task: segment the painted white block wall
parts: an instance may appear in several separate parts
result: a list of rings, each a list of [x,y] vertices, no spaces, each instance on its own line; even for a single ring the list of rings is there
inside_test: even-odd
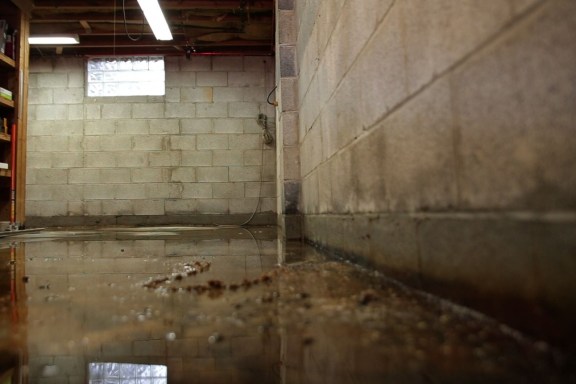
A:
[[[82,224],[96,218],[102,222],[111,222],[106,218],[131,217],[133,223],[150,222],[152,216],[163,222],[180,222],[184,216],[197,215],[248,216],[258,204],[258,194],[262,196],[258,211],[272,213],[276,210],[275,183],[275,156],[273,147],[262,146],[262,128],[256,123],[259,112],[267,114],[270,121],[274,121],[274,108],[266,103],[266,97],[274,85],[274,60],[268,57],[193,57],[190,61],[185,58],[166,57],[166,95],[161,97],[87,97],[85,89],[85,61],[81,59],[59,58],[32,58],[30,65],[27,192],[26,205],[27,222],[41,221],[45,218],[59,218],[59,223]]]

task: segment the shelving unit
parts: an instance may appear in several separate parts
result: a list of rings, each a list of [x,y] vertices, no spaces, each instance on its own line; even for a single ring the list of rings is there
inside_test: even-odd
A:
[[[11,135],[7,134],[3,132],[0,132],[0,146],[11,145]],[[11,177],[12,172],[11,169],[0,169],[0,177]]]
[[[29,26],[29,18],[30,2],[25,0],[5,0],[0,3],[0,20],[5,20],[9,27],[9,32],[17,30],[14,41],[14,51],[7,50],[6,54],[0,52],[0,86],[12,92],[12,101],[0,96],[0,163],[8,164],[8,170],[0,165],[0,230],[17,229],[23,227],[25,215],[24,204],[25,200],[26,140],[28,70],[29,55],[27,42]]]

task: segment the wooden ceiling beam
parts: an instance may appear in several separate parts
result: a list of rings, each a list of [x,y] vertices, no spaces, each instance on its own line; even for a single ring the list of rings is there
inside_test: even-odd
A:
[[[85,57],[98,56],[133,56],[137,55],[150,56],[156,55],[173,56],[184,56],[185,54],[182,47],[176,46],[112,47],[101,47],[79,48],[72,46],[66,46],[64,47],[31,47],[30,54],[37,56],[52,56],[58,51],[60,55],[67,56]],[[192,58],[195,56],[209,55],[218,56],[228,55],[235,56],[273,56],[273,51],[270,46],[264,45],[258,46],[240,46],[218,47],[199,47],[191,54]]]
[[[130,24],[119,26],[118,24],[115,30],[112,23],[108,24],[96,23],[88,23],[81,21],[69,23],[63,24],[36,24],[30,27],[30,33],[34,35],[48,35],[58,33],[67,34],[90,35],[111,36],[115,35],[120,36],[126,34],[126,30],[131,34],[146,34],[153,35],[147,24]],[[188,25],[186,26],[172,27],[171,31],[173,35],[184,35],[191,36],[209,33],[239,33],[243,32],[236,28],[220,28],[208,26],[194,25]]]
[[[242,0],[160,0],[160,5],[163,11],[170,10],[184,10],[207,9],[221,10],[240,9]],[[35,0],[33,11],[39,11],[62,10],[88,10],[113,9],[113,4],[110,0],[98,1],[72,0],[56,1],[58,0]],[[251,10],[266,9],[274,9],[274,0],[246,0],[246,8]],[[140,9],[137,0],[126,0],[124,9]],[[116,9],[122,9],[122,5],[121,0],[117,0]]]
[[[35,6],[31,13],[30,34],[52,34],[57,33],[76,34],[80,36],[80,45],[60,48],[59,52],[63,55],[111,55],[113,51],[123,55],[136,54],[151,54],[184,55],[185,47],[193,45],[196,50],[205,54],[260,54],[273,55],[274,23],[274,0],[159,0],[174,37],[173,41],[159,42],[153,36],[136,0],[125,0],[125,11],[122,7],[123,0],[34,0]],[[56,51],[56,47],[31,46],[31,55],[53,55]],[[127,38],[127,33],[133,36],[143,36],[137,42]]]
[[[93,37],[89,36],[83,36],[81,47],[84,48],[93,48],[109,46],[124,47],[154,46],[158,47],[171,46],[185,46],[189,43],[181,37],[175,39],[170,41],[160,41],[155,39],[154,36],[148,35],[144,35],[139,40],[135,41],[129,39],[116,37],[115,42],[110,36],[106,37],[96,36]],[[251,40],[233,39],[235,40],[221,41],[216,43],[206,42],[194,42],[194,47],[196,48],[220,46],[246,46],[244,47],[255,46],[269,45],[274,42],[270,40],[258,40],[260,41]]]
[[[11,0],[16,6],[26,13],[30,13],[33,8],[33,4],[32,0]]]
[[[80,20],[79,22],[82,27],[83,28],[85,33],[89,34],[92,33],[92,29],[88,21],[84,20]]]
[[[47,14],[37,15],[31,20],[31,24],[55,23],[66,22],[73,22],[76,20],[85,20],[89,22],[109,22],[124,23],[124,14],[118,13],[115,18],[113,14],[97,13],[83,13],[79,14],[61,13],[58,14]],[[224,26],[231,23],[238,23],[242,21],[242,17],[234,15],[226,15],[221,18],[210,16],[188,15],[184,16],[179,14],[169,14],[165,16],[169,24],[196,23],[204,23],[219,24]],[[270,13],[261,14],[256,14],[250,15],[250,19],[259,21],[272,22],[274,16]],[[126,21],[133,22],[141,23],[146,21],[141,12],[138,14],[132,13],[126,13]]]

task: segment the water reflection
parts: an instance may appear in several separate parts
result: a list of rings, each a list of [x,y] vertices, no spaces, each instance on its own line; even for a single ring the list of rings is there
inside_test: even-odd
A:
[[[204,383],[334,383],[525,382],[563,382],[554,352],[546,345],[517,337],[505,327],[442,302],[431,301],[380,276],[347,263],[328,259],[310,247],[279,242],[275,229],[165,227],[136,229],[118,228],[97,231],[53,232],[47,231],[2,239],[0,243],[0,292],[1,296],[0,383],[166,383]]]
[[[162,364],[168,367],[170,382],[187,382],[186,377],[195,377],[199,382],[226,381],[228,377],[245,377],[244,362],[239,367],[235,355],[253,361],[249,375],[274,377],[279,353],[272,347],[260,348],[263,338],[278,337],[260,332],[256,323],[246,326],[244,321],[228,311],[234,301],[251,299],[246,288],[240,293],[222,289],[209,289],[202,293],[186,290],[190,286],[208,286],[216,281],[227,285],[255,280],[277,266],[277,243],[275,229],[263,229],[250,232],[240,229],[208,231],[154,229],[144,232],[140,230],[93,231],[69,233],[47,232],[9,239],[12,247],[2,250],[2,265],[11,267],[2,273],[3,311],[2,330],[13,329],[2,334],[2,347],[15,357],[6,360],[6,365],[17,366],[16,357],[24,352],[27,357],[25,373],[31,383],[49,380],[56,383],[86,382],[88,364],[92,362],[124,362],[146,364]],[[146,282],[167,279],[155,289],[146,289]],[[19,286],[18,302],[7,299],[15,299],[12,287]],[[199,265],[211,265],[206,271],[200,271]],[[21,320],[14,316],[21,312],[25,313]],[[223,335],[214,340],[214,333]],[[188,275],[194,269],[197,273]]]

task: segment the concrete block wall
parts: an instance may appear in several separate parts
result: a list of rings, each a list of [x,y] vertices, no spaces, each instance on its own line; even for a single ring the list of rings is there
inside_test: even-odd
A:
[[[576,2],[569,0],[424,1],[420,0],[309,0],[296,2],[298,81],[299,144],[302,190],[300,206],[305,215],[304,234],[310,241],[357,258],[427,290],[438,292],[539,333],[545,326],[558,340],[576,337],[571,325],[576,319],[576,113],[576,40]]]
[[[249,218],[261,198],[255,223],[273,222],[276,208],[275,178],[276,160],[273,148],[262,145],[262,129],[257,123],[258,113],[265,113],[273,122],[275,111],[265,101],[274,83],[274,62],[272,57],[241,57],[166,57],[166,95],[161,97],[87,97],[85,90],[85,63],[82,59],[68,58],[33,59],[30,65],[27,192],[26,204],[27,226],[48,225],[174,223],[240,223]]]
[[[296,3],[292,0],[276,2],[276,49],[278,53],[276,63],[276,82],[278,86],[276,94],[278,106],[277,121],[277,202],[278,222],[285,236],[290,239],[300,239],[302,235],[300,200],[301,191],[299,133],[299,113],[297,100],[298,80],[297,45]]]

